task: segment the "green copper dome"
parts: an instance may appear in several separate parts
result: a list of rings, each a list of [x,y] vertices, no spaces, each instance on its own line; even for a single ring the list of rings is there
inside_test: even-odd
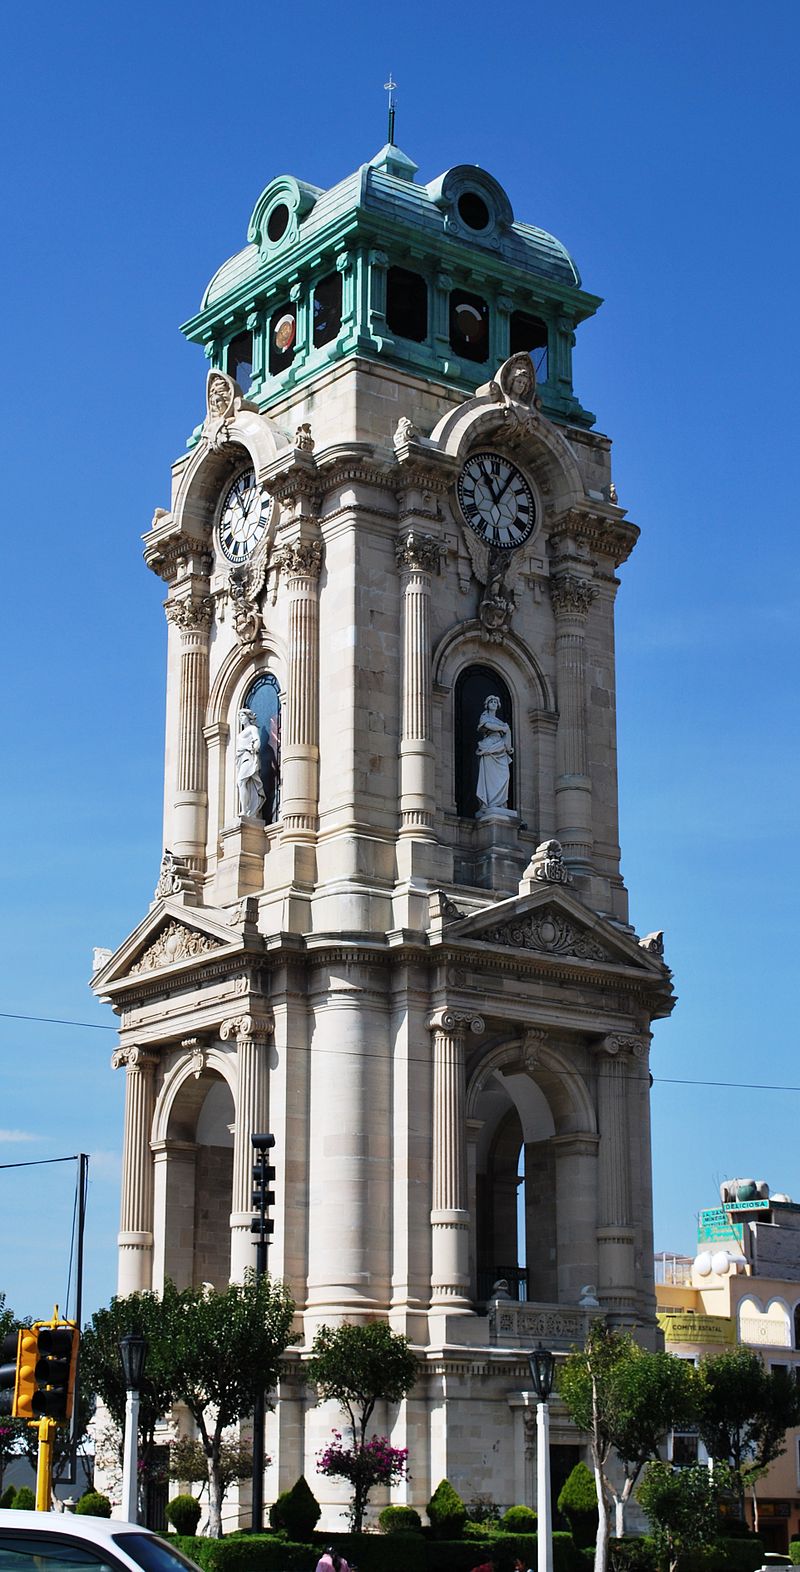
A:
[[[591,423],[571,391],[571,350],[574,327],[598,308],[599,299],[583,292],[578,268],[563,244],[545,230],[516,220],[507,194],[495,178],[476,165],[460,164],[425,185],[416,181],[417,165],[398,148],[390,144],[328,191],[287,176],[278,176],[261,192],[249,220],[246,246],[221,265],[206,288],[199,313],[183,326],[188,339],[202,343],[211,364],[249,378],[248,396],[264,404],[329,361],[353,353],[382,359],[471,391],[511,350],[525,348],[534,356],[544,406],[554,418]]]

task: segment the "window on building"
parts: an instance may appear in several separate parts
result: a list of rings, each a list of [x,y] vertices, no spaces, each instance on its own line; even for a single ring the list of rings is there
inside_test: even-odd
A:
[[[289,209],[285,203],[279,203],[272,209],[267,222],[267,236],[274,244],[284,235],[289,222]]]
[[[478,296],[464,291],[453,291],[450,296],[450,342],[455,353],[465,359],[482,363],[488,358],[489,334],[488,329],[489,309],[485,300]]]
[[[260,737],[260,774],[265,799],[260,813],[266,824],[277,823],[280,806],[280,748],[281,726],[279,689],[277,681],[272,674],[264,673],[257,677],[248,690],[243,707],[253,712]]]
[[[428,330],[428,295],[426,280],[419,275],[401,267],[390,267],[387,274],[387,291],[386,314],[388,328],[393,334],[420,343],[426,339]]]
[[[530,354],[538,382],[546,382],[548,374],[548,336],[546,323],[535,317],[522,312],[513,312],[510,321],[510,354],[524,352]]]
[[[295,350],[296,338],[296,308],[292,303],[286,303],[278,308],[271,316],[269,330],[269,371],[271,375],[276,375],[283,371],[292,362]]]
[[[800,1349],[800,1303],[794,1307],[793,1322],[793,1344],[795,1349]]]
[[[490,214],[488,206],[484,200],[477,192],[467,191],[462,193],[457,202],[458,213],[465,225],[476,231],[482,231],[488,227],[490,220]]]
[[[320,347],[336,338],[340,330],[342,317],[342,275],[338,272],[333,272],[316,285],[314,292],[313,321],[313,343],[315,347]]]
[[[674,1467],[687,1467],[696,1464],[698,1460],[699,1437],[697,1431],[688,1426],[685,1430],[672,1432],[671,1443],[671,1460]]]
[[[455,724],[454,755],[456,812],[463,817],[474,817],[479,807],[477,792],[479,761],[477,751],[479,722],[488,698],[495,696],[500,700],[499,717],[514,729],[511,697],[507,685],[497,672],[487,666],[477,665],[468,668],[458,676],[455,691]],[[514,808],[514,775],[512,762],[507,803],[508,808]]]
[[[239,385],[243,392],[247,392],[250,386],[252,375],[252,334],[248,332],[242,332],[232,339],[227,350],[226,366],[227,372]]]

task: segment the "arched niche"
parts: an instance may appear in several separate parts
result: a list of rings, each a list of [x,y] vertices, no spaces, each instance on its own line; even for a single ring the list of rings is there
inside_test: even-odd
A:
[[[479,720],[491,695],[499,699],[498,718],[510,725],[513,738],[517,730],[513,701],[507,683],[497,670],[483,663],[475,663],[462,668],[456,680],[454,695],[453,760],[453,789],[457,815],[474,818],[480,806],[477,790],[479,763],[476,748]],[[512,810],[516,807],[515,768],[512,758],[509,774],[509,790],[505,806]]]
[[[263,636],[262,648],[256,656],[238,646],[231,649],[218,670],[209,695],[205,733],[209,748],[209,838],[212,846],[222,826],[236,818],[238,811],[236,783],[235,756],[239,711],[245,707],[255,685],[267,679],[278,701],[278,729],[285,701],[285,684],[286,658],[282,644],[271,634]],[[278,755],[272,818],[264,823],[278,822],[280,811],[280,759]]]
[[[180,1287],[210,1282],[222,1289],[230,1275],[230,1218],[232,1195],[235,1074],[228,1056],[214,1049],[183,1055],[166,1076],[157,1099],[153,1125],[153,1146],[155,1161],[155,1236],[162,1252],[155,1271],[156,1287],[168,1276]]]

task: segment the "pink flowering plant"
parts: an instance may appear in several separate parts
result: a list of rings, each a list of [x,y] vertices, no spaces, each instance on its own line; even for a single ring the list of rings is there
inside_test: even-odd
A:
[[[346,1445],[340,1431],[332,1430],[332,1440],[317,1456],[317,1471],[325,1476],[343,1478],[352,1485],[353,1495],[348,1511],[349,1524],[352,1532],[361,1532],[370,1490],[376,1485],[388,1485],[399,1481],[407,1475],[408,1450],[393,1447],[387,1437],[374,1435],[369,1439],[351,1446]]]

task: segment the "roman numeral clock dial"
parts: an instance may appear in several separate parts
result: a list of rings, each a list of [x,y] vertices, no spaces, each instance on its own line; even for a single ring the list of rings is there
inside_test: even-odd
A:
[[[464,465],[457,482],[458,501],[466,523],[487,546],[512,551],[530,538],[536,522],[536,509],[532,491],[522,472],[503,456],[490,452],[472,454]]]
[[[257,486],[254,471],[250,468],[237,477],[223,498],[217,529],[217,536],[220,548],[227,560],[234,564],[243,563],[250,557],[264,535],[269,522],[273,506],[273,499],[269,497]]]

